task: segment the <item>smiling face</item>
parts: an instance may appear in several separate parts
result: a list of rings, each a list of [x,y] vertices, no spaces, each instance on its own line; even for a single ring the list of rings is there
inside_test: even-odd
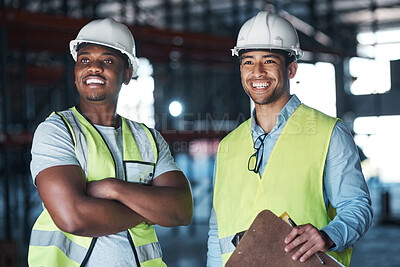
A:
[[[119,92],[123,83],[128,84],[130,80],[132,70],[129,68],[125,68],[124,60],[122,56],[114,50],[101,46],[88,44],[80,48],[78,52],[75,68],[75,83],[80,95],[80,105],[103,103],[117,103],[117,100]]]
[[[292,62],[286,67],[285,63],[286,59],[284,55],[266,51],[251,51],[244,53],[241,57],[241,61],[240,68],[243,87],[246,92],[257,105],[263,105],[272,104],[278,102],[286,103],[290,97],[289,79],[293,78],[295,76],[297,69],[297,62]]]

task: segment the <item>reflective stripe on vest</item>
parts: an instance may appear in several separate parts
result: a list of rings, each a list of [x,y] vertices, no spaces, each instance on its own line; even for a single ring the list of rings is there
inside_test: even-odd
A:
[[[328,217],[323,197],[323,173],[332,131],[337,119],[329,117],[304,105],[300,105],[288,120],[271,154],[262,177],[248,170],[248,159],[254,152],[250,121],[246,121],[221,141],[218,150],[216,173],[213,201],[217,218],[218,232],[220,243],[228,245],[220,249],[228,252],[222,255],[225,264],[232,252],[226,240],[238,233],[247,230],[259,212],[267,208],[279,216],[285,211],[299,224],[310,223],[320,229],[328,224],[332,218]],[[333,256],[347,266],[350,262],[351,250],[346,250],[342,252],[329,252]]]
[[[79,266],[88,255],[92,242],[96,238],[77,236],[60,231],[52,220],[47,210],[44,210],[34,225],[32,232],[28,258],[30,266],[57,266],[64,265]],[[61,117],[70,131],[74,143],[76,156],[86,176],[88,181],[97,180],[109,177],[116,177],[116,166],[112,155],[104,139],[94,126],[83,117],[74,107],[70,109],[57,114]],[[144,125],[121,118],[122,122],[123,155],[124,167],[123,179],[133,182],[143,182],[150,183],[153,177],[155,164],[158,157],[158,153],[155,141],[149,129]],[[128,231],[133,241],[138,258],[141,266],[165,266],[161,259],[162,255],[161,248],[156,236],[154,227],[143,222]],[[146,178],[134,177],[135,176],[146,176]]]
[[[152,260],[157,258],[161,258],[162,257],[162,253],[161,248],[159,242],[153,242],[155,243],[151,243],[136,247],[136,250],[138,254],[139,262],[141,263]]]
[[[80,123],[78,119],[74,114],[73,112],[68,111],[66,112],[61,112],[62,114],[61,118],[65,123],[68,126],[74,142],[75,151],[78,161],[81,165],[86,177],[88,176],[87,168],[88,156],[88,152],[87,148],[88,146],[84,132]],[[80,147],[80,149],[77,148]]]
[[[56,227],[46,208],[36,221],[32,229],[28,257],[28,266],[80,266],[84,260],[87,253],[95,242],[95,239],[81,236],[76,236],[63,232]]]
[[[137,162],[146,163],[150,165],[155,166],[158,156],[157,148],[152,135],[148,128],[142,124],[121,118],[122,122],[123,144],[133,144],[129,146],[123,145],[123,153],[124,161],[129,161],[129,160]],[[69,110],[58,113],[70,129],[74,142],[77,158],[83,169],[88,180],[93,180],[91,176],[95,176],[93,179],[98,179],[94,174],[89,176],[88,169],[89,169],[88,162],[88,144],[85,132],[80,121],[84,119],[82,115],[74,107]],[[91,124],[88,121],[87,124]]]
[[[54,246],[58,247],[67,257],[74,261],[78,263],[82,262],[87,252],[87,248],[83,247],[69,239],[65,237],[64,233],[60,231],[51,231],[37,230],[33,229],[31,235],[31,239],[30,246],[39,246],[43,247]]]

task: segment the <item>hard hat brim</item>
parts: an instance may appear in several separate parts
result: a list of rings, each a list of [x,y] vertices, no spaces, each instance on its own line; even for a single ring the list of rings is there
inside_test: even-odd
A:
[[[77,59],[77,49],[79,45],[79,44],[84,43],[99,45],[111,48],[116,50],[127,56],[129,60],[130,65],[132,68],[132,73],[135,74],[137,70],[138,67],[137,62],[137,58],[124,50],[121,49],[121,48],[104,43],[90,40],[72,40],[69,45],[70,51],[70,53],[74,60],[75,62]]]
[[[240,52],[240,51],[245,50],[254,50],[252,51],[259,50],[266,50],[264,51],[271,50],[276,50],[285,51],[289,53],[289,56],[294,56],[296,59],[297,60],[301,58],[304,54],[304,52],[299,48],[285,48],[273,46],[257,45],[250,45],[252,46],[239,47],[235,46],[232,50],[231,48],[232,56],[239,56]]]

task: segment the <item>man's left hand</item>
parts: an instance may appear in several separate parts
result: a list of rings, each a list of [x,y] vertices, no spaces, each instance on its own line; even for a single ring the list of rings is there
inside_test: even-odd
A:
[[[284,251],[289,252],[298,246],[301,247],[293,254],[292,259],[296,260],[300,259],[301,262],[304,262],[318,251],[325,252],[336,244],[332,241],[326,233],[318,230],[317,228],[310,224],[307,224],[294,227],[287,237],[285,239],[286,246]]]
[[[113,200],[112,189],[113,183],[117,183],[118,181],[117,179],[113,178],[106,178],[106,179],[95,181],[88,182],[86,192],[88,196]]]

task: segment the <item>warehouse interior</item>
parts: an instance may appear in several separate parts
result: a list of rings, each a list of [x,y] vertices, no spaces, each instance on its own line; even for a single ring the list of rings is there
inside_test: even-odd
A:
[[[352,131],[360,152],[363,170],[372,198],[374,210],[374,224],[355,249],[351,266],[375,266],[382,261],[382,253],[393,260],[387,266],[398,266],[400,247],[395,245],[400,237],[400,172],[398,168],[400,144],[398,137],[400,133],[400,6],[399,0],[276,0],[272,1],[254,0],[92,0],[0,0],[0,61],[0,115],[0,266],[27,266],[26,260],[31,227],[43,208],[30,173],[30,151],[33,134],[36,128],[51,112],[65,109],[74,105],[77,99],[73,76],[74,61],[70,55],[68,45],[82,26],[94,19],[111,17],[128,25],[135,38],[139,69],[129,86],[122,89],[118,106],[120,114],[156,128],[165,138],[177,163],[191,183],[194,200],[194,217],[190,226],[167,229],[161,227],[157,228],[166,263],[170,266],[205,266],[208,223],[211,208],[213,167],[218,143],[228,133],[250,116],[251,104],[241,85],[237,58],[230,56],[241,24],[261,10],[268,10],[279,14],[291,21],[297,30],[305,55],[299,62],[299,73],[292,82],[291,89],[303,102],[328,114],[342,119]]]

